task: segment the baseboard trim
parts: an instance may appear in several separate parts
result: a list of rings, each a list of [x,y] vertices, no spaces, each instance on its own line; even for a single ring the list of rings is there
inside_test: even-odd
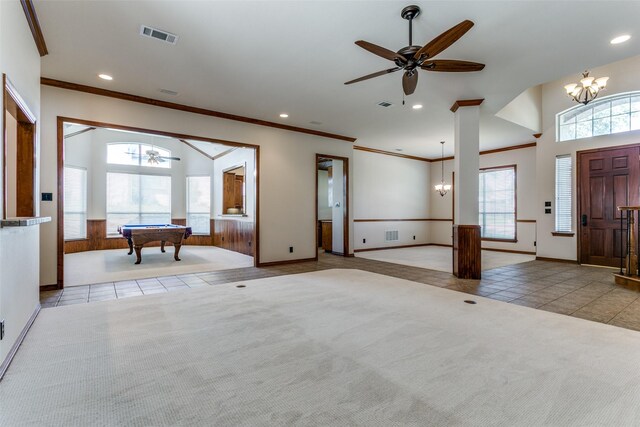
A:
[[[536,260],[543,261],[557,262],[564,263],[579,264],[577,260],[570,260],[566,259],[552,258],[536,256]]]
[[[450,244],[446,244],[434,243],[430,243],[426,245],[428,246],[432,246],[447,247],[451,248],[453,246]]]
[[[300,263],[304,262],[308,262],[317,261],[317,258],[313,257],[312,258],[300,259],[290,260],[261,263],[258,264],[257,267],[267,267],[283,265]]]
[[[358,249],[354,249],[354,253],[357,252],[362,252],[378,250],[392,249],[405,248],[416,247],[429,246],[433,244],[415,244],[413,245],[406,245],[394,246],[380,247],[372,248]]]
[[[40,303],[38,303],[34,311],[27,322],[7,356],[3,362],[0,366],[0,381],[1,381],[9,367],[14,357],[22,343],[27,333],[31,327],[35,320],[41,309]]]
[[[509,250],[505,249],[489,248],[484,248],[483,246],[482,250],[493,251],[497,252],[512,253],[517,254],[532,255],[536,255],[536,252],[527,251]]]
[[[62,289],[57,285],[59,284],[50,284],[46,285],[40,285],[39,289],[41,291],[39,292],[56,290]]]

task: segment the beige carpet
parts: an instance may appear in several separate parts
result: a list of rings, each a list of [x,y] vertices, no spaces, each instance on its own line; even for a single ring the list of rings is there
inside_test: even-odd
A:
[[[0,425],[111,426],[183,425],[248,426],[285,425],[330,426],[551,426],[640,425],[640,333],[624,329],[477,297],[476,306],[463,303],[470,295],[357,270],[332,270],[248,281],[245,289],[227,285],[104,302],[43,309],[0,386]]]
[[[136,258],[135,253],[129,256],[126,249],[104,250],[65,254],[64,259],[64,280],[65,286],[72,286],[173,275],[249,267],[253,267],[253,257],[248,256],[216,247],[198,246],[182,246],[179,254],[181,261],[176,262],[173,257],[174,250],[173,246],[166,246],[166,253],[161,253],[160,248],[156,247],[142,248],[142,264],[134,265]]]
[[[417,267],[452,273],[452,251],[451,247],[431,246],[378,250],[374,251],[357,252],[355,256],[363,258]],[[483,250],[481,254],[481,266],[483,271],[514,264],[536,260],[534,255],[517,254]]]

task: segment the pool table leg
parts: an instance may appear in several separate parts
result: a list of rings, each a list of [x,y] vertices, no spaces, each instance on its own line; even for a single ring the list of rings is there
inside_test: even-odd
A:
[[[181,249],[181,244],[174,244],[174,257],[175,261],[181,261],[181,260],[178,255],[179,255],[180,247]]]
[[[130,237],[126,239],[128,240],[127,241],[129,246],[129,250],[128,255],[131,255],[133,252],[133,243],[131,238]]]
[[[165,250],[165,241],[161,241],[161,252],[163,253],[167,252]]]
[[[134,247],[136,254],[137,259],[135,263],[136,264],[140,264],[141,262],[141,255],[142,245],[135,245]]]

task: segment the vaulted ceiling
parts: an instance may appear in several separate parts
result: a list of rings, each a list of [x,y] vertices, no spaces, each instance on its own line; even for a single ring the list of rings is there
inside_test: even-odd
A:
[[[409,2],[385,1],[38,1],[34,1],[50,53],[42,61],[42,76],[220,111],[355,137],[358,145],[428,157],[439,157],[441,140],[449,141],[446,155],[453,152],[453,114],[448,110],[457,99],[482,98],[481,150],[531,142],[533,131],[496,117],[496,113],[527,88],[590,68],[640,54],[640,34],[634,34],[640,14],[640,1],[421,1],[422,14],[414,21],[414,44],[421,45],[466,18],[475,22],[475,27],[437,58],[470,60],[487,64],[479,73],[438,73],[421,71],[417,90],[402,107],[401,72],[346,86],[344,82],[394,65],[354,45],[354,41],[363,39],[395,51],[408,44],[408,25],[399,12]],[[175,46],[139,36],[143,24],[179,35]],[[622,33],[635,35],[630,42],[615,47],[608,40]],[[115,79],[108,83],[97,78],[97,73],[110,73]],[[383,100],[395,105],[386,109],[376,104]],[[175,96],[162,93],[160,88],[178,92]],[[410,107],[417,103],[425,105],[418,111]],[[290,115],[286,120],[278,117],[283,111]]]

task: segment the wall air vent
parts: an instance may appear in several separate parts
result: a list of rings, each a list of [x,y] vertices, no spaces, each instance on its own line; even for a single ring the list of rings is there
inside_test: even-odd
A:
[[[140,35],[147,37],[158,39],[158,40],[175,45],[179,36],[160,30],[156,29],[143,25],[142,25],[140,29]]]
[[[391,242],[398,241],[399,239],[399,235],[398,230],[394,230],[390,231],[385,231],[385,242]]]
[[[392,103],[388,101],[381,101],[376,104],[379,106],[384,107],[386,107],[384,108],[393,106],[393,103]]]

